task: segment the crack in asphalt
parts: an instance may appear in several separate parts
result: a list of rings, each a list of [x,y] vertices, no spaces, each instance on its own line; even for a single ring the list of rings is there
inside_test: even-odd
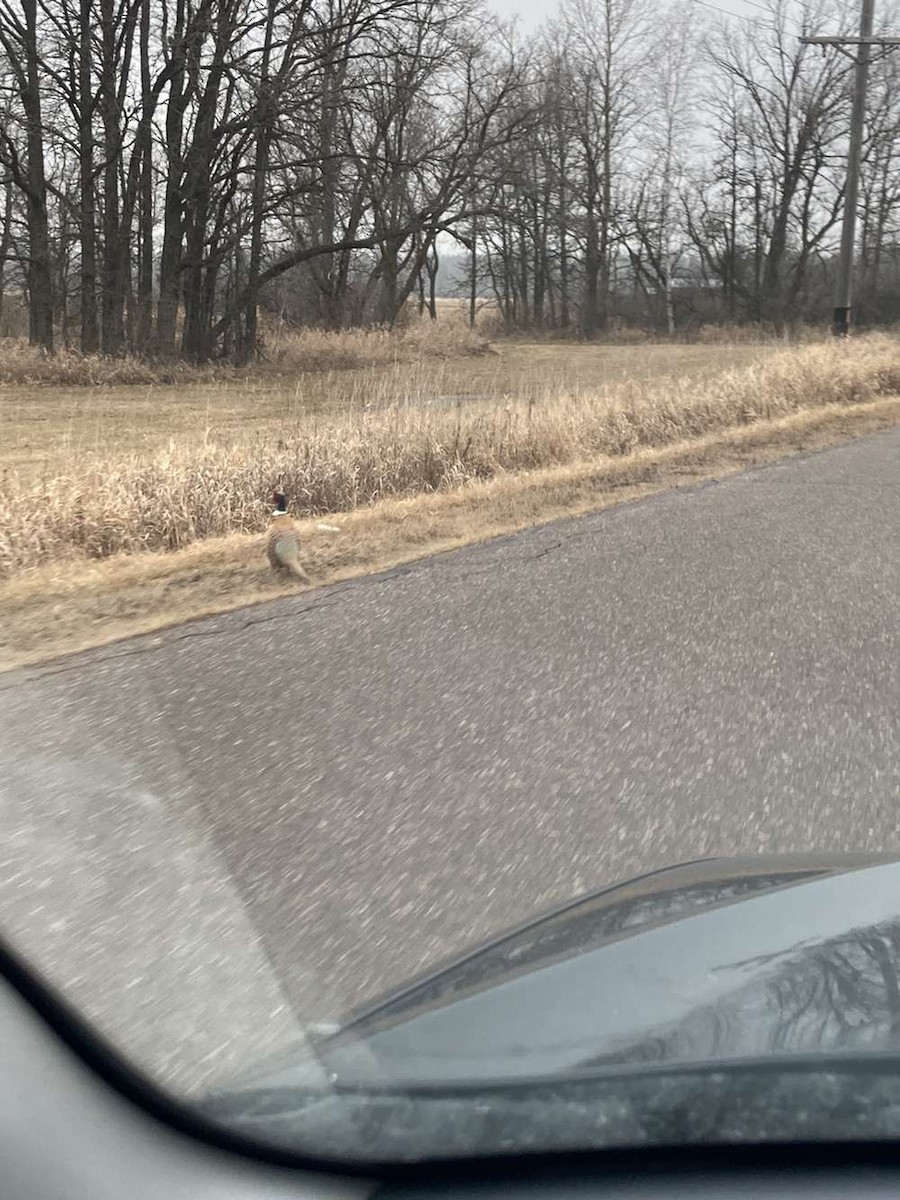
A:
[[[176,635],[164,630],[156,634],[135,635],[135,640],[156,637],[160,639],[157,644],[134,646],[119,652],[104,654],[94,657],[91,650],[78,653],[92,655],[91,660],[35,668],[23,678],[0,686],[0,693],[15,690],[20,687],[63,674],[86,670],[112,662],[158,652],[184,641],[239,633],[256,626],[326,608],[337,606],[330,596],[321,601],[287,613],[279,613],[253,620],[245,620],[235,627],[191,630]],[[208,616],[196,620],[212,619]]]
[[[254,627],[290,619],[337,606],[340,596],[364,586],[384,586],[401,577],[446,566],[445,555],[439,554],[410,563],[370,576],[363,576],[337,586],[320,600],[286,612],[278,612],[218,628],[204,629],[189,629],[177,634],[166,630],[136,635],[131,640],[160,639],[154,643],[131,646],[121,651],[105,654],[88,650],[78,653],[80,661],[23,669],[27,674],[8,683],[0,684],[0,694],[17,690],[46,679],[74,672],[89,670],[113,662],[160,652],[181,642],[202,638],[234,636]],[[599,535],[599,529],[573,531],[542,550],[518,556],[509,560],[514,565],[537,561],[561,549],[567,542]],[[491,540],[487,547],[492,553],[518,538],[536,531],[527,529]],[[496,563],[492,562],[453,574],[458,581],[482,575],[496,569]],[[197,622],[216,619],[214,615],[196,618]],[[464,547],[447,554],[466,553],[470,548]],[[279,604],[283,598],[277,598],[263,604]],[[233,613],[222,613],[223,618],[233,617]],[[91,655],[86,661],[82,655]],[[581,518],[569,518],[575,522]]]

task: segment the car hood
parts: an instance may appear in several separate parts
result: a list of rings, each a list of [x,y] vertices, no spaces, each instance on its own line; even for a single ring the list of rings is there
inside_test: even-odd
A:
[[[900,863],[843,858],[701,862],[659,872],[588,897],[521,928],[346,1021],[338,1032],[318,1043],[318,1054],[333,1080],[411,1085],[556,1076],[608,1064],[692,1062],[815,1052],[900,1049],[900,996],[896,971],[900,937]]]
[[[646,1113],[661,1095],[658,1076],[704,1070],[698,1104],[710,1104],[717,1085],[742,1115],[759,1105],[761,1125],[792,1128],[802,1107],[788,1084],[780,1107],[771,1090],[742,1092],[708,1070],[773,1065],[828,1069],[861,1062],[895,1063],[888,1106],[895,1126],[900,1107],[900,1029],[900,863],[885,858],[821,857],[702,861],[661,871],[592,894],[513,931],[344,1020],[335,1030],[310,1037],[315,1054],[271,1066],[210,1099],[211,1113],[276,1127],[280,1109],[290,1108],[292,1128],[309,1127],[309,1108],[299,1093],[440,1098],[431,1114],[434,1145],[442,1145],[452,1098],[495,1094],[531,1095],[537,1107],[530,1110],[539,1141],[548,1115],[560,1107],[539,1099],[542,1088],[605,1078],[606,1112]],[[596,1096],[585,1110],[594,1114],[591,1135],[608,1144],[596,1127]],[[416,1103],[413,1125],[422,1126],[428,1105]],[[468,1100],[458,1111],[473,1120]],[[523,1118],[520,1110],[515,1135],[521,1136]],[[858,1102],[858,1081],[849,1089]]]

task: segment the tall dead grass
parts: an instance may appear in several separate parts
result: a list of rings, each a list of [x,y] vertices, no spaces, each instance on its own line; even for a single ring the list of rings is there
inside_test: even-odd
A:
[[[416,321],[397,329],[357,329],[334,332],[311,328],[272,327],[266,334],[264,347],[265,361],[272,367],[284,372],[347,370],[417,362],[424,358],[439,359],[486,353],[489,345],[480,334],[457,322]]]
[[[156,363],[131,356],[109,357],[98,355],[85,355],[73,350],[61,349],[52,356],[45,355],[23,339],[4,339],[0,344],[0,384],[25,386],[116,387],[131,385],[176,384],[215,379],[223,369],[213,364],[201,367],[185,363]]]
[[[451,409],[404,407],[360,413],[354,419],[298,430],[290,438],[229,449],[173,442],[168,451],[149,460],[124,457],[80,470],[76,461],[68,473],[35,485],[21,485],[13,475],[0,482],[0,574],[9,575],[46,562],[76,556],[99,558],[122,552],[176,550],[202,538],[264,529],[273,484],[286,487],[300,516],[351,510],[386,498],[449,489],[502,474],[618,456],[828,404],[851,404],[900,391],[900,340],[882,334],[845,343],[828,342],[778,353],[756,364],[709,377],[619,384],[599,391],[559,392],[541,400],[494,406],[459,405]]]
[[[184,362],[164,363],[131,356],[111,357],[88,355],[64,349],[49,358],[20,338],[0,340],[0,384],[57,386],[114,387],[157,384],[174,385],[220,380],[237,380],[262,373],[295,374],[354,369],[415,362],[424,357],[441,359],[487,352],[487,343],[480,335],[457,323],[434,324],[417,322],[399,330],[361,329],[333,332],[317,329],[297,329],[270,322],[264,330],[261,360],[241,369],[222,362],[197,366]]]

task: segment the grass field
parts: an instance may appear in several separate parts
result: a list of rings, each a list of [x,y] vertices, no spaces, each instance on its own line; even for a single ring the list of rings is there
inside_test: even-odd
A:
[[[52,478],[85,468],[86,459],[103,460],[122,455],[152,456],[173,442],[247,448],[293,438],[330,420],[351,420],[373,410],[398,406],[444,408],[461,404],[540,400],[570,391],[599,392],[626,382],[709,376],[727,367],[748,365],[774,352],[773,345],[704,346],[676,345],[608,346],[513,342],[484,347],[480,340],[462,337],[455,353],[425,353],[409,358],[400,347],[395,361],[381,356],[380,335],[358,336],[356,355],[319,353],[310,363],[297,351],[287,363],[281,356],[258,372],[194,378],[188,372],[180,382],[145,382],[43,383],[29,381],[0,383],[0,470],[16,471],[22,482]]]
[[[186,372],[180,383],[96,378],[89,385],[12,380],[0,390],[0,666],[14,665],[296,590],[270,576],[260,549],[273,484],[285,483],[303,520],[308,562],[316,583],[329,582],[570,513],[589,511],[617,501],[891,424],[900,418],[900,341],[883,334],[846,343],[604,346],[510,342],[489,347],[466,334],[428,345],[407,336],[372,335],[291,347],[255,372]],[[333,529],[319,530],[316,519],[326,514]]]

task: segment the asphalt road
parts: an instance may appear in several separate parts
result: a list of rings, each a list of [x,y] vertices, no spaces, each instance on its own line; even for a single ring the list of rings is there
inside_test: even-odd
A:
[[[180,1086],[198,1085],[290,1043],[308,1020],[329,1018],[463,947],[560,900],[646,869],[708,854],[900,848],[900,430],[846,446],[438,557],[407,568],[216,618],[0,679],[0,925],[137,1057]]]

